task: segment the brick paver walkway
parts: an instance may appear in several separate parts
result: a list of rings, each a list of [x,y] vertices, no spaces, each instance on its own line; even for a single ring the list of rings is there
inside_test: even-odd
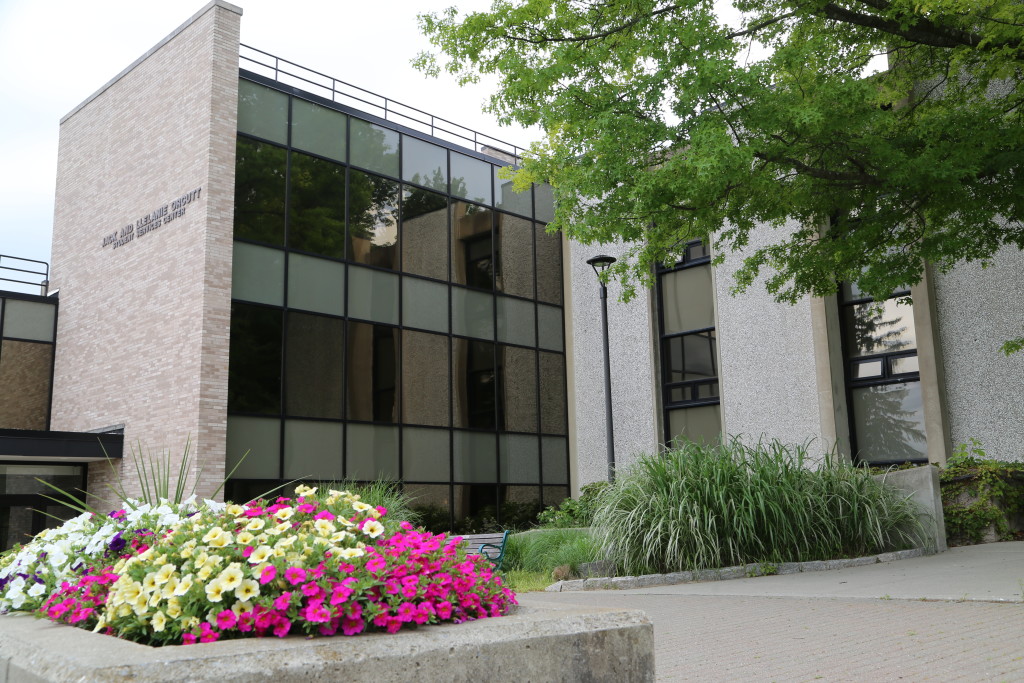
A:
[[[519,595],[523,604],[543,605],[564,604],[636,608],[645,611],[654,624],[657,677],[659,681],[966,681],[1024,681],[1024,604],[856,599],[686,595],[659,594],[654,587],[641,594],[606,591],[563,593],[534,593]]]

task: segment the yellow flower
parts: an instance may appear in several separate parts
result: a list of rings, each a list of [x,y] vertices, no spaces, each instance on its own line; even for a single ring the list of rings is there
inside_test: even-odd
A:
[[[295,495],[298,496],[302,496],[302,497],[315,495],[317,488],[315,487],[311,488],[303,484],[299,484],[295,489]]]
[[[241,601],[246,601],[254,599],[260,595],[259,585],[257,581],[251,579],[247,579],[240,582],[234,592],[236,598]]]
[[[357,501],[352,503],[352,508],[357,512],[365,512],[372,509],[372,506],[363,502]]]
[[[176,597],[171,597],[168,601],[166,609],[167,615],[176,620],[182,613],[180,600]]]
[[[205,551],[205,550],[196,555],[193,561],[193,568],[196,570],[200,569],[208,562],[209,556]]]
[[[154,632],[161,632],[165,629],[166,623],[166,617],[162,611],[157,611],[152,618],[151,623]]]
[[[173,564],[164,564],[156,574],[154,579],[157,585],[162,585],[168,582],[175,573],[176,568]]]
[[[251,543],[254,539],[253,534],[247,531],[243,531],[237,534],[236,539],[237,543],[243,545],[247,545]]]
[[[246,524],[245,528],[250,531],[257,531],[263,529],[265,525],[265,521],[260,518],[253,518]]]
[[[183,596],[190,590],[193,584],[193,578],[192,574],[188,574],[179,581],[173,592],[174,596]]]
[[[149,605],[148,597],[144,594],[143,594],[138,597],[133,606],[133,609],[136,615],[140,616],[144,614],[148,611]]]
[[[236,517],[243,515],[246,509],[242,506],[237,504],[231,504],[226,507],[226,513]]]
[[[360,557],[364,555],[364,550],[357,548],[346,548],[341,550],[340,556],[344,559],[352,559]]]
[[[161,595],[164,599],[168,599],[173,596],[179,583],[179,580],[177,576],[172,575],[169,579],[163,586]]]
[[[375,538],[381,535],[385,530],[383,525],[379,521],[371,520],[364,524],[363,529],[363,533],[372,538]]]
[[[224,531],[220,526],[213,526],[202,538],[202,542],[206,543],[210,543],[214,539],[219,537]]]
[[[319,519],[314,522],[314,527],[318,534],[322,536],[328,536],[336,531],[336,527],[329,521],[325,519]]]
[[[134,557],[135,561],[145,562],[151,559],[153,555],[153,551],[152,547]]]
[[[207,600],[214,603],[222,601],[225,588],[223,582],[216,578],[215,580],[206,585],[205,589]]]
[[[162,596],[160,591],[155,591],[150,597],[148,602],[149,606],[153,606],[154,607],[159,605],[162,600]]]
[[[220,566],[226,559],[222,556],[218,555],[210,556],[210,558],[207,564],[213,568]]]
[[[204,582],[213,572],[213,568],[210,564],[201,568],[197,573],[197,578]]]
[[[290,519],[293,516],[294,512],[293,508],[289,507],[284,507],[275,512],[273,516],[277,519],[282,521]]]
[[[162,554],[154,560],[154,565],[162,565],[166,563],[167,561],[167,556],[166,554]]]
[[[249,557],[247,561],[251,564],[260,564],[266,562],[273,552],[269,546],[263,545],[257,547]]]
[[[267,544],[269,541],[269,537],[267,533],[262,533],[255,537],[255,543],[261,545]]]
[[[231,608],[237,617],[243,612],[247,612],[252,611],[253,607],[253,603],[246,601],[236,601]],[[238,591],[236,590],[236,596]]]
[[[238,564],[232,563],[229,567],[222,571],[217,580],[223,584],[223,590],[228,591],[233,590],[242,583],[244,576]]]
[[[185,630],[191,630],[197,628],[201,622],[197,616],[193,616],[186,619],[184,623]]]
[[[151,572],[146,575],[142,583],[143,590],[147,593],[151,593],[157,589],[156,576],[156,572]]]
[[[355,537],[350,532],[344,531],[340,531],[335,533],[331,536],[331,542],[336,544],[347,539]]]
[[[122,603],[118,608],[116,612],[116,617],[123,618],[129,616],[133,611],[132,605],[127,603]]]
[[[228,532],[224,532],[209,541],[209,546],[212,547],[221,548],[231,544],[233,539],[231,534]]]

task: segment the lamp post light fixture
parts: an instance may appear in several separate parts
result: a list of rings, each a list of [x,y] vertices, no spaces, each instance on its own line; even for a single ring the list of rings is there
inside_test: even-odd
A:
[[[615,479],[615,462],[611,388],[609,336],[607,306],[607,286],[602,276],[605,270],[616,262],[616,258],[606,255],[598,255],[587,260],[587,264],[591,265],[598,276],[601,289],[603,344],[605,391],[606,425],[608,481],[613,483]]]

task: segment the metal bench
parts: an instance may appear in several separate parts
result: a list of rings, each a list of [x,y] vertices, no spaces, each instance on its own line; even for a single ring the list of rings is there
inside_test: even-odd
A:
[[[501,570],[505,551],[506,543],[511,531],[505,531],[496,533],[482,534],[472,534],[460,535],[466,545],[468,553],[480,555],[490,560],[497,570]]]

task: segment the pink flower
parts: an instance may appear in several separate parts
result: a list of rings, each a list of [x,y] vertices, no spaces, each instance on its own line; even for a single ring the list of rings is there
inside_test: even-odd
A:
[[[385,569],[387,565],[385,560],[378,556],[379,557],[374,557],[367,561],[366,566],[365,564],[367,570],[373,573],[377,573]]]
[[[276,566],[271,565],[267,565],[261,572],[260,578],[259,580],[261,585],[264,585],[272,581],[276,578],[277,570]]]
[[[297,513],[306,514],[310,514],[316,511],[316,505],[308,503],[303,503],[295,508]]]
[[[252,612],[242,612],[238,617],[238,621],[237,625],[240,632],[248,632],[252,631],[254,618]]]
[[[288,591],[285,591],[275,599],[274,604],[274,608],[278,610],[286,610],[289,606],[292,595],[292,592]]]
[[[444,621],[452,617],[452,609],[453,607],[451,603],[447,601],[442,601],[435,606],[437,616]]]
[[[363,631],[365,627],[365,623],[360,619],[347,617],[343,617],[341,624],[341,628],[344,635],[348,636],[355,635]]]
[[[408,622],[412,620],[414,616],[416,616],[418,611],[415,605],[410,602],[404,602],[397,608],[397,619],[402,622]]]
[[[284,617],[280,617],[273,628],[274,635],[280,638],[286,637],[292,625],[291,621]]]
[[[197,636],[191,633],[186,633],[182,634],[182,644],[195,644],[197,641]]]
[[[330,521],[334,521],[335,515],[328,510],[324,509],[317,513],[314,517],[315,520],[325,519]]]
[[[317,596],[322,592],[320,586],[316,583],[310,580],[310,582],[303,584],[301,588],[301,592],[308,597],[313,597]]]
[[[302,568],[296,567],[289,567],[285,572],[285,579],[292,585],[297,585],[305,581],[306,577],[306,572]]]
[[[254,546],[248,546],[244,548],[243,553],[242,553],[244,558],[249,558],[255,550]]]
[[[232,628],[237,624],[238,620],[234,612],[229,609],[225,609],[216,615],[218,629],[227,630]]]

